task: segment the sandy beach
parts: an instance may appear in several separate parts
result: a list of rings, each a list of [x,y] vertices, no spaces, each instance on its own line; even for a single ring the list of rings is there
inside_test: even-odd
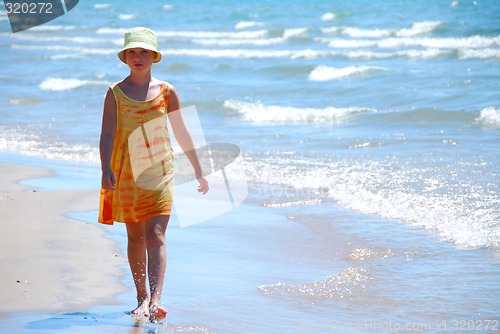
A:
[[[115,304],[114,297],[128,289],[120,282],[123,277],[123,266],[126,261],[116,243],[106,237],[106,231],[97,225],[68,218],[65,214],[93,210],[98,207],[98,190],[42,191],[18,184],[19,180],[55,176],[52,171],[46,169],[5,163],[0,165],[0,206],[2,230],[0,234],[0,263],[2,269],[0,275],[0,317],[5,318],[11,313],[37,311],[46,313],[86,311],[90,306]]]

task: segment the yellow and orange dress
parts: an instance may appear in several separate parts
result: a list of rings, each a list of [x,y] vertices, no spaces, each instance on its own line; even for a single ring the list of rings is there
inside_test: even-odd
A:
[[[169,83],[162,82],[161,91],[155,98],[143,101],[134,100],[125,95],[116,83],[110,86],[115,98],[117,122],[111,161],[111,167],[115,175],[116,181],[115,190],[108,190],[101,188],[98,222],[105,224],[111,224],[115,222],[132,223],[140,222],[155,216],[171,214],[173,194],[173,153],[169,137],[166,118],[170,100]]]

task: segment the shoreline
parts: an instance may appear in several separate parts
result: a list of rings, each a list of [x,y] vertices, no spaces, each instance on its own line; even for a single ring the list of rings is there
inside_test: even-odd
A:
[[[16,158],[0,162],[0,184],[9,186],[0,190],[0,209],[2,213],[10,211],[14,221],[20,223],[9,238],[0,235],[0,263],[14,273],[21,266],[38,280],[35,287],[33,279],[5,278],[6,273],[0,273],[0,292],[4,298],[0,304],[0,326],[15,333],[116,333],[146,331],[205,333],[223,333],[248,332],[322,332],[332,324],[343,323],[352,326],[370,321],[400,325],[416,323],[428,326],[460,318],[498,320],[494,312],[498,305],[498,259],[489,249],[461,249],[434,236],[422,229],[410,228],[404,224],[346,210],[326,198],[304,210],[304,205],[289,205],[278,197],[260,196],[261,190],[254,189],[244,204],[217,218],[189,228],[182,228],[174,219],[167,233],[168,265],[163,299],[169,311],[168,322],[161,325],[136,320],[125,312],[134,300],[131,277],[125,273],[126,261],[123,257],[125,237],[122,229],[112,230],[95,223],[98,194],[94,186],[98,175],[95,170],[50,160]],[[19,260],[20,254],[11,251],[8,265],[4,258],[4,239],[17,246],[22,236],[29,241],[31,267]],[[21,288],[34,289],[39,300],[32,300]],[[239,315],[239,324],[235,324],[232,314]],[[10,304],[19,308],[4,311]],[[106,295],[95,293],[104,287]],[[7,300],[4,290],[12,294]],[[69,279],[79,277],[78,283]],[[463,273],[474,272],[474,277]],[[480,310],[471,305],[480,304]],[[333,315],[332,308],[340,312]],[[33,224],[42,221],[47,225]]]
[[[57,177],[56,173],[49,169],[1,161],[0,166],[0,210],[2,218],[3,231],[0,235],[0,263],[4,269],[0,274],[0,317],[5,318],[12,314],[22,312],[81,312],[95,306],[116,304],[118,296],[129,289],[122,282],[124,275],[123,265],[127,262],[116,242],[107,237],[107,232],[96,224],[70,218],[67,214],[96,210],[98,203],[98,189],[42,191],[20,183],[30,179]]]

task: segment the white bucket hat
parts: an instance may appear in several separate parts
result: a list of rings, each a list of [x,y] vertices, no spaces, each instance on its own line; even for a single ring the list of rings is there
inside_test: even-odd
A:
[[[122,50],[118,54],[119,59],[126,64],[125,52],[127,49],[136,48],[142,48],[147,50],[154,51],[156,54],[153,60],[154,64],[160,61],[162,56],[157,47],[157,38],[155,33],[151,30],[147,28],[141,27],[137,27],[131,29],[125,33],[124,38],[124,46]]]

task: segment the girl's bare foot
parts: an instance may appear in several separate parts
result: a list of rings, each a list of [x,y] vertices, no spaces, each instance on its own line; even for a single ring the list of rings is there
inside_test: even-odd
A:
[[[132,315],[138,316],[149,317],[149,303],[147,299],[138,302],[138,307],[131,312]]]
[[[167,310],[162,307],[161,305],[157,304],[155,305],[151,305],[149,309],[150,315],[150,321],[153,322],[157,322],[162,320],[166,318],[167,314]]]

